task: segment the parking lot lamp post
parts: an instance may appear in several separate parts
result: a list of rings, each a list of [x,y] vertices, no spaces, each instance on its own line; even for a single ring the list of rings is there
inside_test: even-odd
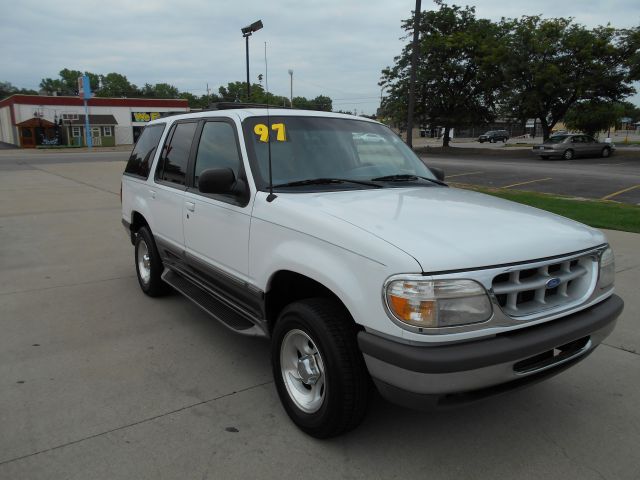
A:
[[[247,87],[247,102],[250,98],[250,86],[249,63],[249,38],[252,34],[254,32],[264,27],[261,20],[259,20],[241,29],[242,34],[246,41],[246,65]]]
[[[290,76],[290,108],[293,108],[292,98],[293,90],[293,70],[289,68],[288,72]]]

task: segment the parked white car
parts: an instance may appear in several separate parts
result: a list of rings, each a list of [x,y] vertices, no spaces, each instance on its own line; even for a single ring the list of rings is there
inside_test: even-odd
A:
[[[398,403],[419,408],[469,401],[530,383],[552,375],[586,357],[611,332],[624,304],[614,290],[614,257],[604,235],[598,230],[550,213],[478,193],[447,187],[441,171],[428,168],[390,129],[374,121],[340,114],[278,109],[232,108],[175,116],[150,122],[137,142],[122,178],[122,220],[135,248],[135,265],[141,289],[150,296],[162,295],[172,286],[230,329],[242,334],[270,338],[275,386],[288,415],[306,433],[321,438],[337,435],[358,425],[365,416],[374,385],[383,396]],[[372,149],[355,140],[366,134],[381,138],[383,147]]]

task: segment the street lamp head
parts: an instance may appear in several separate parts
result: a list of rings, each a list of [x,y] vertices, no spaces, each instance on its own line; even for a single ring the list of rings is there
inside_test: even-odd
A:
[[[289,75],[293,75],[293,70],[291,69],[288,70]]]
[[[263,28],[263,24],[261,20],[259,20],[241,29],[243,36],[250,36],[252,33],[257,31]]]

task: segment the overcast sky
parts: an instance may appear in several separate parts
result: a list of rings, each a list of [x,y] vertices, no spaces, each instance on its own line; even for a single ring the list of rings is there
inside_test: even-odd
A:
[[[0,0],[0,81],[8,81],[19,87],[38,89],[38,84],[43,77],[57,78],[59,70],[66,68],[105,74],[111,72],[121,73],[138,86],[165,82],[198,95],[205,93],[207,82],[214,93],[221,84],[246,79],[244,41],[239,29],[261,18],[265,27],[250,38],[251,78],[256,83],[258,73],[265,73],[264,50],[267,43],[269,91],[277,94],[289,96],[289,69],[294,70],[294,96],[314,97],[322,93],[334,99],[334,109],[373,113],[379,104],[380,89],[377,85],[382,68],[392,64],[402,47],[400,21],[409,17],[416,1],[408,0],[238,0],[234,1],[198,0],[158,0],[60,1],[56,2]],[[478,17],[494,19],[539,14],[549,17],[574,16],[577,22],[592,26],[609,23],[616,27],[629,27],[640,24],[640,0],[512,0],[450,1],[450,3],[475,5]],[[435,8],[429,0],[422,0],[423,10]],[[637,94],[632,100],[640,104],[640,98]]]

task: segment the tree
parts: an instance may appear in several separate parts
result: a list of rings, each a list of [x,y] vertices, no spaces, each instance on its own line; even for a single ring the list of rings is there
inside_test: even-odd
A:
[[[625,52],[621,45],[622,38],[619,32],[610,27],[598,27],[590,30],[565,18],[543,19],[539,16],[525,16],[518,20],[503,20],[502,24],[509,30],[508,43],[509,49],[513,54],[504,59],[502,74],[505,82],[505,110],[517,119],[537,118],[542,128],[544,139],[548,138],[552,129],[576,103],[587,101],[608,102],[617,101],[634,92],[630,84],[630,68],[624,56]]]
[[[450,6],[436,0],[437,10],[422,12],[420,25],[419,56],[416,83],[416,100],[414,116],[418,122],[444,127],[443,146],[448,147],[450,128],[491,121],[495,115],[495,102],[499,85],[496,78],[495,52],[500,50],[501,31],[496,23],[476,18],[474,7]],[[387,97],[383,102],[383,113],[401,125],[406,116],[412,46],[409,42],[394,60],[396,64],[383,70],[380,85],[387,87]],[[403,30],[413,32],[413,18],[403,21]]]
[[[139,92],[137,87],[129,82],[126,76],[113,72],[106,75],[100,75],[102,86],[96,93],[96,96],[103,97],[135,97],[139,95]]]
[[[616,121],[622,116],[622,105],[611,102],[604,102],[599,100],[576,102],[567,112],[564,118],[564,122],[569,129],[581,131],[591,136],[595,136],[599,132],[607,129],[615,125]]]
[[[0,100],[15,94],[33,95],[37,95],[38,93],[37,91],[30,89],[18,88],[13,85],[9,82],[4,82],[0,81]]]
[[[141,90],[140,92],[143,97],[154,98],[179,98],[180,93],[178,89],[174,86],[166,83],[160,83],[153,85],[153,86],[147,83]]]
[[[38,86],[48,95],[73,95],[78,93],[66,85],[65,82],[59,79],[43,78]]]

